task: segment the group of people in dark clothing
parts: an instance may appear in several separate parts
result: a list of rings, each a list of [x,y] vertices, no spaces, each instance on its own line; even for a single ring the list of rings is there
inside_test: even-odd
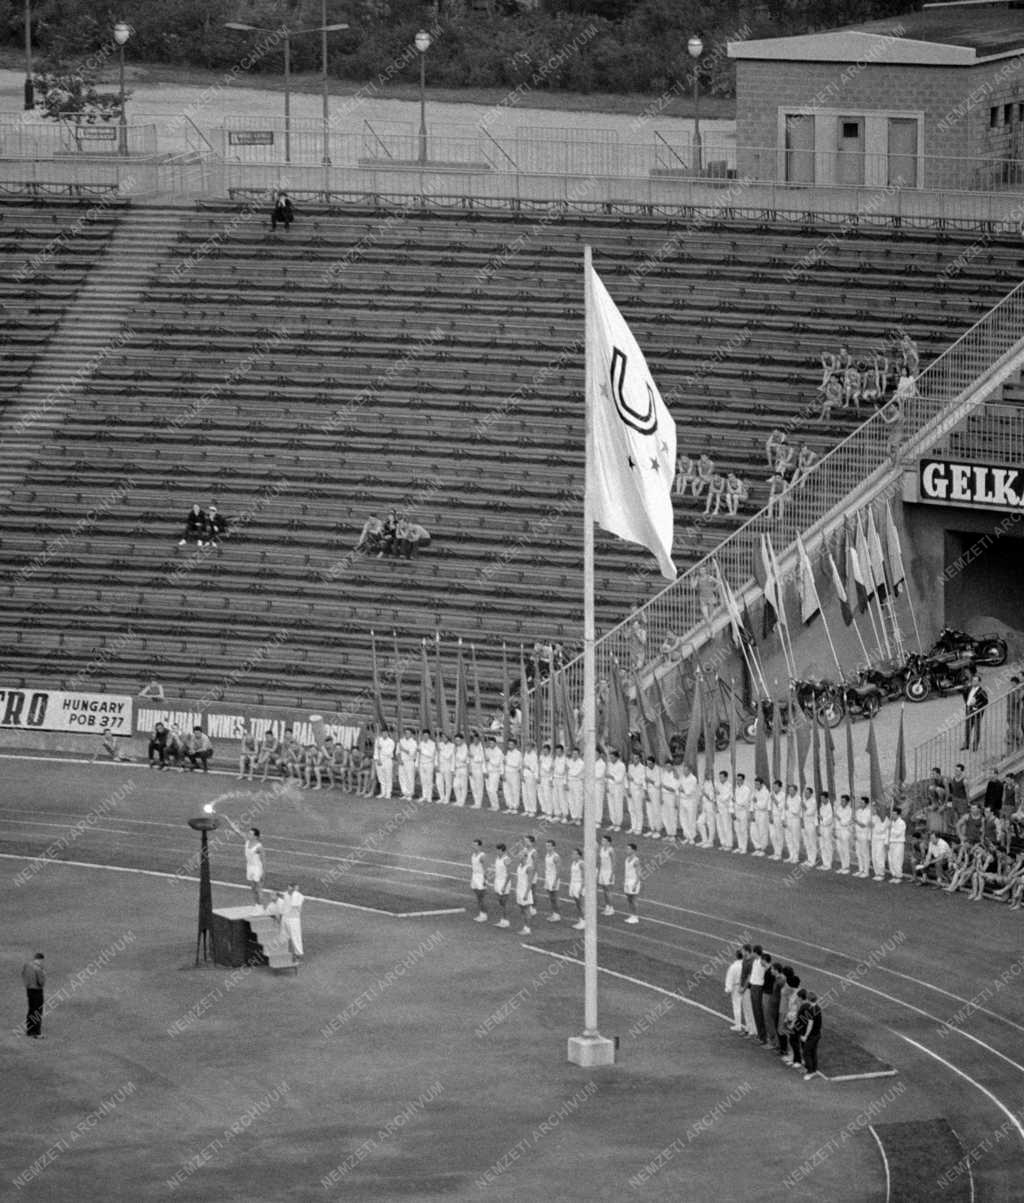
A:
[[[759,1046],[778,1053],[784,1064],[804,1072],[804,1081],[819,1076],[817,1055],[822,1029],[822,1011],[816,994],[802,987],[799,978],[791,967],[780,965],[758,944],[746,944],[736,952],[736,957],[726,973],[725,992],[731,998],[733,1013],[732,1031],[755,1040]]]
[[[186,517],[183,533],[178,545],[180,547],[192,542],[201,548],[206,546],[217,547],[220,540],[227,536],[227,521],[218,511],[216,505],[211,504],[205,512],[199,504],[195,502]]]
[[[151,736],[148,747],[148,765],[163,770],[173,768],[183,772],[187,760],[189,771],[193,771],[198,767],[208,773],[210,760],[213,754],[213,745],[209,736],[198,726],[194,726],[191,733],[183,733],[177,723],[168,728],[163,722],[157,722]]]

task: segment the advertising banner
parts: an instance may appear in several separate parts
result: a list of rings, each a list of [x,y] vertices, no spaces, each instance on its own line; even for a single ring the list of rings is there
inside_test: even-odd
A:
[[[126,695],[75,692],[41,689],[0,687],[0,727],[20,730],[95,733],[107,726],[114,735],[132,735],[133,698]]]

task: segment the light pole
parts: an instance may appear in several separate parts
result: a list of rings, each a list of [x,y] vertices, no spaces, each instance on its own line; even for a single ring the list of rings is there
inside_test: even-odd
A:
[[[693,149],[696,174],[702,175],[702,142],[700,130],[700,103],[699,62],[704,46],[702,39],[695,35],[690,37],[687,43],[687,50],[694,62],[694,126]]]
[[[28,111],[34,109],[34,87],[32,75],[31,11],[31,0],[25,0],[24,11],[25,41],[26,76],[24,87],[24,109]]]
[[[322,77],[322,133],[323,139],[322,162],[324,167],[330,167],[329,142],[329,105],[328,82],[328,53],[327,0],[321,0],[321,55]],[[327,175],[325,171],[325,190],[327,186]]]
[[[420,119],[419,142],[419,162],[424,165],[427,160],[427,136],[426,115],[425,72],[426,55],[432,43],[432,39],[427,31],[421,29],[415,36],[414,43],[420,57]]]
[[[114,39],[119,48],[119,152],[123,157],[128,154],[127,128],[125,106],[125,52],[124,48],[131,35],[131,27],[124,22],[118,22],[115,26],[113,32]]]

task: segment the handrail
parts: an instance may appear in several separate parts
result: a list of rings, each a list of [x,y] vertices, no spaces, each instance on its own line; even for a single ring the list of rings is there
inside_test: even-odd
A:
[[[369,130],[371,134],[389,159],[394,157],[391,153],[386,144],[377,133],[368,119],[364,119],[364,127]]]
[[[484,129],[482,134],[496,146],[498,150],[508,161],[512,166],[514,170],[519,171],[518,163],[507,153],[504,148],[493,136],[488,129]]]
[[[669,151],[685,169],[689,169],[689,165],[675,150],[659,131],[653,131],[655,138],[662,142]]]

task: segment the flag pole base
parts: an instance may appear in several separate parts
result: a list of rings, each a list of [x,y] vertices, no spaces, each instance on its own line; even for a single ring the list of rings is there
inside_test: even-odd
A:
[[[616,1041],[595,1034],[580,1035],[568,1038],[568,1061],[584,1068],[615,1065]]]

